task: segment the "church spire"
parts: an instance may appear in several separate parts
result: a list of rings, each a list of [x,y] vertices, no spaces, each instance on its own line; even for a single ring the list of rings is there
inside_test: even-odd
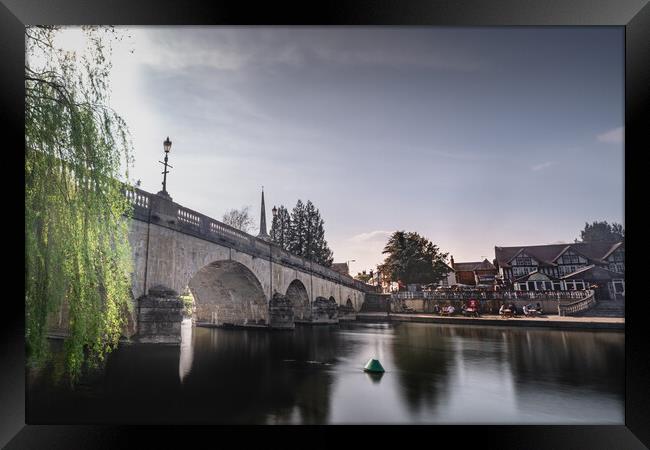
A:
[[[266,227],[265,207],[264,194],[263,188],[262,186],[261,206],[260,225],[259,232],[257,237],[264,240],[270,240],[270,236],[267,234]]]

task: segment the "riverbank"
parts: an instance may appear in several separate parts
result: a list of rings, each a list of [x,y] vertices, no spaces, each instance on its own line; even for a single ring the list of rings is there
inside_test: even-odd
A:
[[[526,317],[504,318],[497,315],[485,315],[475,318],[461,316],[443,317],[431,314],[395,313],[388,314],[383,312],[356,313],[356,320],[360,322],[409,322],[432,323],[463,325],[486,325],[524,327],[538,327],[568,329],[581,329],[596,330],[600,329],[625,331],[625,318],[600,317],[575,317],[551,315],[551,316],[531,318]]]

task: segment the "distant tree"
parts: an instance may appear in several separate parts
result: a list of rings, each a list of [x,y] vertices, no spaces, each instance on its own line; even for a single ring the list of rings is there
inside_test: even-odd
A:
[[[333,263],[333,254],[325,239],[324,225],[324,221],[321,217],[319,212],[310,200],[306,204],[299,200],[292,211],[290,220],[289,245],[289,251],[294,254],[328,267]]]
[[[305,234],[306,217],[305,206],[301,200],[298,200],[291,213],[291,219],[290,217],[291,224],[289,236],[289,251],[298,256],[304,256]]]
[[[415,232],[396,231],[391,236],[382,253],[388,255],[383,263],[377,269],[391,281],[396,281],[400,280],[404,283],[436,283],[445,277],[449,269],[446,265],[446,258],[449,253],[441,253],[438,247],[424,237]]]
[[[282,205],[277,209],[272,221],[271,228],[269,233],[272,241],[278,245],[283,249],[289,251],[290,249],[291,223],[290,215],[287,209]]]
[[[245,232],[250,233],[254,228],[255,223],[254,220],[250,214],[250,206],[245,206],[238,210],[234,209],[229,210],[223,215],[222,222],[230,226],[238,229]]]
[[[595,221],[591,224],[585,222],[585,228],[580,233],[581,242],[611,242],[624,240],[624,229],[622,225],[617,223],[610,224],[606,221]]]
[[[372,274],[371,273],[367,273],[364,269],[364,271],[357,273],[357,274],[354,278],[363,282],[366,283],[372,278]]]
[[[329,247],[324,237],[324,221],[320,216],[320,215],[317,209],[314,221],[315,225],[315,236],[313,245],[314,249],[313,256],[313,260],[318,263],[327,267],[331,266],[333,262],[333,253]]]

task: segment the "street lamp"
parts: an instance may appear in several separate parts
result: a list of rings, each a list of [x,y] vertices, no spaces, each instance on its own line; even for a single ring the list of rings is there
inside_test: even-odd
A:
[[[174,167],[168,164],[168,155],[171,150],[172,143],[168,136],[164,142],[163,141],[163,146],[165,154],[164,162],[160,161],[158,162],[164,165],[164,171],[162,172],[163,176],[162,188],[163,187],[162,191],[158,192],[158,196],[159,195],[172,199],[169,195],[166,190],[166,176],[168,172],[167,167],[172,168]]]

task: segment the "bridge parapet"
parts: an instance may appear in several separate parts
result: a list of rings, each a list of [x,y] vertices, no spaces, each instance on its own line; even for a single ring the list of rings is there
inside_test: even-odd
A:
[[[270,242],[258,238],[198,212],[182,206],[166,198],[136,188],[132,190],[126,190],[125,194],[133,206],[133,217],[138,220],[151,223],[168,228],[206,240],[220,244],[227,244],[236,249],[250,254],[256,257],[262,258],[317,275],[322,278],[336,282],[363,292],[376,292],[374,287],[328,268],[290,253]]]

